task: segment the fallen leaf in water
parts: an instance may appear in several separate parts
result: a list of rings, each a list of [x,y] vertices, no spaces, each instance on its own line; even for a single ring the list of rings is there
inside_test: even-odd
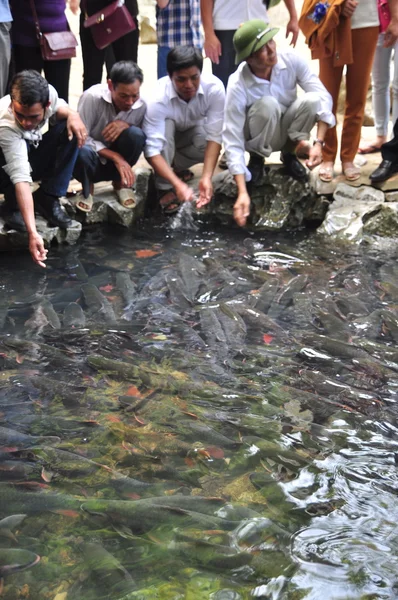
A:
[[[263,340],[265,344],[271,344],[272,340],[273,340],[273,336],[266,334],[263,335]]]
[[[133,385],[129,387],[125,394],[127,396],[141,397],[142,396],[139,390],[136,386]]]
[[[54,475],[54,473],[48,470],[47,470],[43,467],[41,474],[42,479],[47,483],[50,483]]]
[[[81,514],[77,511],[70,509],[58,509],[53,511],[54,512],[60,515],[75,518],[77,518],[81,516]]]
[[[155,255],[159,254],[159,252],[152,250],[148,249],[144,249],[142,250],[137,250],[135,253],[137,258],[147,258],[155,256]]]
[[[99,287],[99,290],[107,292],[107,293],[113,290],[113,285],[109,284]]]
[[[224,453],[222,449],[215,446],[208,446],[207,445],[206,450],[211,457],[220,459],[224,458]]]

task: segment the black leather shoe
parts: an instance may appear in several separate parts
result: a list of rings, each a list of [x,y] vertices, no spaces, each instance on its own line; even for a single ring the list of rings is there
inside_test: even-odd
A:
[[[247,167],[250,172],[252,176],[251,181],[252,185],[256,185],[260,181],[264,174],[264,158],[259,155],[254,153],[250,153],[250,158]]]
[[[372,183],[382,182],[390,178],[394,174],[398,172],[398,163],[393,162],[385,159],[383,159],[379,166],[369,176]]]
[[[35,208],[38,213],[46,219],[51,226],[57,226],[63,229],[65,229],[71,225],[72,220],[64,211],[61,206],[58,198],[46,194],[39,189],[35,191],[33,195]]]
[[[1,216],[8,228],[21,232],[27,232],[26,226],[21,213],[19,210],[16,210],[11,212],[7,212]]]
[[[295,154],[285,152],[287,153],[281,153],[280,158],[285,167],[288,174],[295,179],[299,181],[308,181],[308,176],[306,168],[302,165]]]

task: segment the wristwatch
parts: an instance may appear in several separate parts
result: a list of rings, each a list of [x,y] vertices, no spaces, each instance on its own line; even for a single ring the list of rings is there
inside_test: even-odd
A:
[[[325,141],[318,138],[314,140],[313,145],[317,144],[317,143],[321,145],[322,149],[325,145]]]

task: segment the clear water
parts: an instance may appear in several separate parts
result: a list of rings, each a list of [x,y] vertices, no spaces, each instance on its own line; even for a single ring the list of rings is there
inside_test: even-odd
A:
[[[166,228],[150,226],[132,234],[123,230],[88,231],[77,247],[51,249],[46,271],[34,267],[26,253],[0,256],[1,294],[0,326],[0,519],[0,574],[5,577],[2,597],[61,600],[134,599],[233,600],[255,598],[292,600],[389,599],[398,597],[397,419],[398,354],[396,350],[398,287],[397,248],[385,251],[333,243],[308,232],[271,237],[193,227],[188,215]],[[72,300],[84,310],[85,323],[66,326],[63,311]],[[90,303],[88,284],[95,285],[106,299]],[[121,288],[127,277],[133,285],[124,297]]]

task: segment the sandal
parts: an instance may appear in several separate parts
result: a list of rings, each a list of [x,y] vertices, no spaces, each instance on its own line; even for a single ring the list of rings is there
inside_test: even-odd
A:
[[[90,194],[86,199],[81,191],[72,199],[72,202],[75,206],[78,209],[83,212],[89,213],[92,209],[93,203],[93,196]]]
[[[326,183],[330,183],[333,179],[333,163],[328,163],[326,162],[321,164],[319,170],[318,175],[320,180]]]
[[[163,195],[159,200],[161,208],[164,214],[169,215],[175,214],[179,209],[182,203],[177,197],[174,191],[170,190]]]
[[[353,164],[352,162],[342,163],[342,171],[347,181],[355,181],[359,179],[361,175],[361,169]]]
[[[194,173],[189,169],[184,169],[186,170],[178,171],[174,171],[177,176],[185,183],[187,183],[193,179],[194,177]]]
[[[371,144],[370,145],[363,147],[359,147],[358,150],[358,154],[363,155],[374,153],[377,153],[381,151],[381,145]]]
[[[135,208],[137,204],[136,199],[134,192],[132,188],[122,188],[119,190],[114,190],[118,201],[123,207],[127,209],[131,209]]]

